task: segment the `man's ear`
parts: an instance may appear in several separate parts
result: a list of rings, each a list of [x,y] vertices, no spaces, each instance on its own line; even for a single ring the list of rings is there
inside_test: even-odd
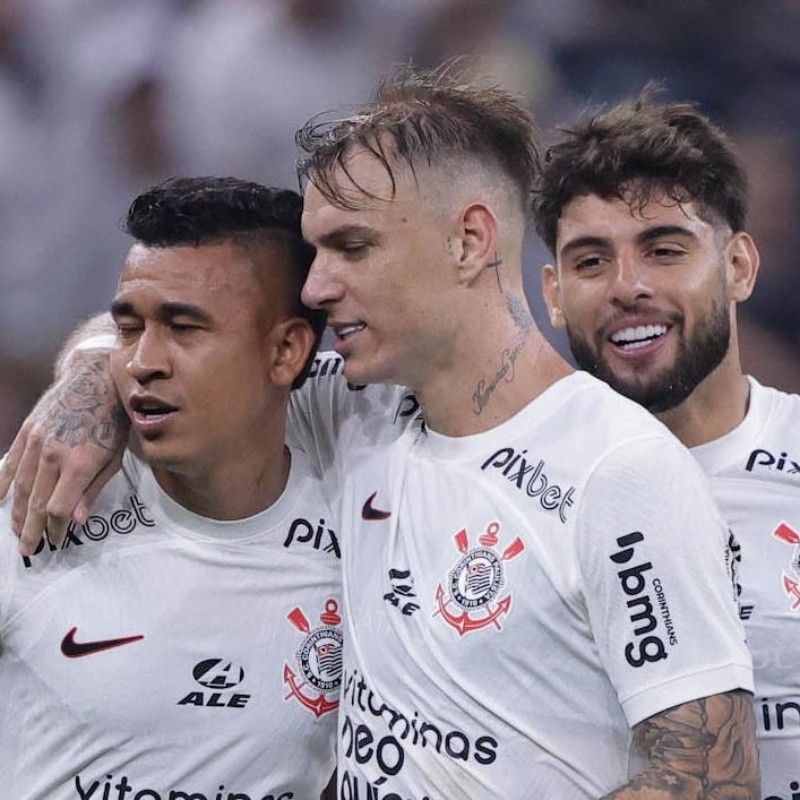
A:
[[[292,317],[279,321],[272,329],[269,336],[270,344],[269,377],[274,385],[289,389],[306,364],[315,343],[315,334],[309,322],[301,317]]]
[[[453,253],[458,263],[460,283],[468,284],[475,280],[487,267],[499,268],[504,254],[500,253],[499,228],[498,218],[488,205],[481,203],[473,203],[466,207],[460,215],[458,232],[455,241],[451,240],[451,247],[455,246],[457,250]]]
[[[559,280],[557,267],[551,264],[546,264],[542,269],[542,294],[548,309],[548,313],[551,324],[554,328],[564,328],[566,324],[561,304],[561,297]]]
[[[727,243],[725,254],[726,262],[726,274],[729,300],[736,302],[742,302],[748,299],[753,291],[760,263],[760,258],[758,250],[751,236],[745,232],[736,232]]]

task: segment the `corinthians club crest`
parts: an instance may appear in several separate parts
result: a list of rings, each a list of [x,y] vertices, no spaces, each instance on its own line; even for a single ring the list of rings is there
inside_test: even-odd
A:
[[[448,574],[447,589],[440,583],[436,590],[436,601],[437,607],[432,616],[440,615],[444,622],[454,628],[460,636],[493,625],[500,631],[502,617],[508,613],[511,605],[511,594],[497,598],[505,584],[504,563],[517,557],[524,549],[524,544],[518,536],[502,551],[498,550],[500,523],[492,520],[478,540],[479,546],[470,549],[467,530],[463,529],[453,536],[456,548],[462,555]]]
[[[326,601],[324,610],[320,616],[321,626],[313,628],[300,608],[296,607],[286,616],[296,629],[305,635],[295,655],[296,665],[300,672],[299,676],[288,663],[284,663],[283,680],[290,689],[284,700],[289,700],[293,697],[317,717],[336,710],[339,704],[338,697],[342,671],[342,647],[343,639],[337,601],[331,598]]]
[[[795,577],[790,576],[786,572],[782,572],[782,584],[784,591],[791,601],[791,611],[797,611],[800,607],[800,585],[797,578],[800,574],[800,533],[785,522],[781,522],[773,531],[773,536],[790,545],[794,545],[794,551],[791,558],[791,567]]]

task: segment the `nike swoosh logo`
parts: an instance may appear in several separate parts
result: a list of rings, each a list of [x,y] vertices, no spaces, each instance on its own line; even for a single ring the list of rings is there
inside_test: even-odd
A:
[[[75,658],[93,654],[141,640],[145,637],[140,635],[111,639],[86,642],[76,642],[74,638],[77,628],[73,627],[64,637],[61,643],[61,651],[63,655],[69,658]]]
[[[378,521],[387,519],[391,516],[391,512],[378,509],[373,506],[373,502],[378,492],[373,492],[373,494],[369,496],[363,505],[362,510],[362,519],[369,521]]]

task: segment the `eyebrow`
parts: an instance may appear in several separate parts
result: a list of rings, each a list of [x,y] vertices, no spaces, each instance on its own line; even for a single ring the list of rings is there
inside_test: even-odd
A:
[[[160,321],[168,321],[176,317],[186,317],[205,324],[212,324],[212,318],[201,308],[192,304],[168,301],[158,305],[157,316]],[[137,315],[134,305],[130,301],[122,300],[114,300],[110,306],[110,312],[114,318]]]
[[[649,228],[639,234],[636,238],[639,243],[647,243],[666,236],[680,236],[695,239],[697,239],[696,233],[680,225],[662,225]]]
[[[696,233],[680,225],[661,225],[650,227],[636,235],[636,243],[645,244],[666,236],[679,236],[697,239]],[[582,236],[570,241],[560,249],[559,255],[563,256],[575,250],[592,247],[611,247],[611,241],[608,237],[592,236]]]
[[[319,239],[318,245],[329,247],[336,247],[341,245],[348,237],[357,236],[364,238],[371,242],[376,242],[379,238],[379,233],[373,228],[368,226],[353,223],[343,225],[322,235]]]

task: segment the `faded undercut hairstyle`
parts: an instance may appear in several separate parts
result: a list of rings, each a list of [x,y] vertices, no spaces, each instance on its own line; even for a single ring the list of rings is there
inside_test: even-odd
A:
[[[649,84],[636,100],[627,101],[580,121],[574,128],[562,129],[562,140],[548,149],[534,190],[533,214],[537,232],[554,254],[558,222],[565,206],[576,197],[595,194],[605,199],[621,199],[634,210],[641,210],[656,192],[662,192],[677,203],[695,202],[699,215],[710,222],[724,221],[734,233],[743,230],[747,214],[748,186],[746,174],[725,133],[688,102],[657,103],[652,99],[657,87]]]
[[[305,319],[312,325],[318,343],[325,326],[325,313],[305,308],[300,299],[300,292],[314,257],[314,249],[303,241],[301,231],[302,198],[294,191],[267,187],[230,177],[194,177],[171,179],[144,192],[133,201],[123,222],[123,230],[144,246],[158,248],[210,245],[230,242],[245,249],[257,271],[276,268],[287,269],[288,312]],[[281,246],[287,256],[276,264],[274,258],[260,258],[261,252],[267,244]],[[293,388],[300,386],[307,375],[313,361],[315,346],[304,369],[293,384]]]
[[[362,107],[357,115],[323,122],[320,116],[311,119],[295,136],[302,154],[298,162],[298,173],[301,181],[307,177],[330,203],[352,211],[358,205],[340,189],[334,173],[339,169],[352,180],[346,160],[354,148],[362,148],[373,155],[386,171],[391,183],[393,197],[396,191],[395,167],[408,167],[414,175],[417,166],[430,167],[454,157],[472,157],[478,162],[497,169],[517,187],[522,211],[528,214],[532,184],[539,165],[537,128],[532,116],[513,95],[497,87],[484,87],[468,83],[460,70],[450,64],[428,73],[406,68],[381,81],[373,100]],[[366,197],[373,196],[359,186]]]

